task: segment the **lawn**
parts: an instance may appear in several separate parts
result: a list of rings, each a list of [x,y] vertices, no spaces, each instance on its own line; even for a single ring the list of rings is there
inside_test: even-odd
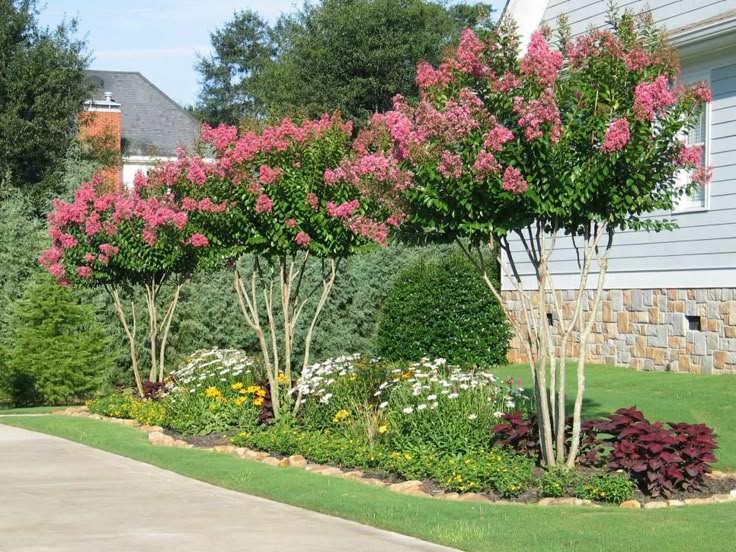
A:
[[[584,402],[584,417],[598,417],[614,411],[619,408],[636,405],[648,419],[677,422],[703,422],[713,428],[718,435],[719,448],[716,452],[719,461],[716,467],[721,470],[736,471],[736,375],[711,376],[666,372],[641,372],[624,368],[590,364],[586,369],[586,390]],[[531,377],[528,365],[516,365],[499,369],[497,373],[502,377],[521,378],[524,385],[531,386]],[[568,369],[568,384],[571,414],[576,382],[575,368]]]
[[[63,406],[41,406],[37,407],[17,408],[4,408],[0,407],[0,416],[6,415],[19,414],[41,414],[50,413],[51,411],[66,408]]]
[[[5,417],[0,423],[52,434],[155,465],[181,474],[224,487],[356,521],[470,551],[500,550],[507,551],[536,549],[553,550],[593,550],[626,551],[647,549],[668,550],[690,549],[695,534],[699,551],[723,551],[736,536],[733,520],[736,515],[736,503],[647,511],[635,511],[610,507],[596,508],[546,507],[523,505],[495,505],[453,502],[407,496],[348,480],[327,477],[292,468],[278,468],[221,454],[189,449],[154,447],[147,442],[146,434],[134,428],[91,419],[56,416],[39,417]]]

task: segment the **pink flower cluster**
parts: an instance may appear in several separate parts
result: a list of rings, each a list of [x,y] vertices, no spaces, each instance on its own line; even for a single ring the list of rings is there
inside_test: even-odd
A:
[[[255,207],[255,212],[260,214],[265,213],[271,212],[273,208],[273,202],[268,195],[264,194],[260,194],[256,200]]]
[[[685,167],[700,167],[703,162],[703,147],[696,145],[692,146],[688,146],[684,143],[681,143],[677,158],[678,165]]]
[[[209,241],[207,237],[200,233],[193,233],[190,239],[190,242],[193,247],[205,247],[209,245]]]
[[[528,188],[528,183],[522,176],[520,171],[514,167],[508,166],[505,171],[503,177],[503,189],[518,194],[524,193]]]
[[[305,200],[308,205],[314,210],[318,210],[320,205],[320,201],[318,197],[315,193],[311,192],[309,192],[306,196]]]
[[[484,150],[481,150],[478,154],[474,163],[473,169],[480,178],[490,173],[497,173],[500,169],[500,164],[492,153]]]
[[[459,154],[455,154],[447,150],[442,150],[441,159],[437,167],[439,173],[446,178],[452,178],[457,179],[462,175],[463,169],[463,164],[462,159]]]
[[[263,164],[259,168],[259,178],[260,182],[266,185],[274,183],[282,174],[282,169],[279,167],[272,168],[267,165]]]
[[[437,86],[444,86],[453,81],[453,74],[447,65],[441,65],[437,70],[430,64],[424,61],[423,61],[418,64],[417,69],[416,82],[420,89],[423,90]]]
[[[595,30],[580,36],[568,44],[566,48],[569,61],[575,67],[585,66],[590,60],[604,55],[616,58],[626,58],[625,53],[617,37],[610,30]]]
[[[301,231],[295,236],[295,242],[300,246],[304,246],[308,245],[311,241],[311,238],[308,233]]]
[[[369,239],[377,244],[386,246],[389,232],[388,226],[384,223],[377,221],[371,220],[365,217],[356,217],[350,221],[349,226],[350,230]]]
[[[559,141],[561,134],[561,126],[560,113],[556,101],[554,90],[549,87],[542,92],[539,99],[526,101],[520,96],[514,97],[514,111],[519,115],[518,124],[524,128],[526,140],[530,141],[544,136],[544,132],[541,127],[543,124],[551,123],[550,130],[550,141],[554,143]]]
[[[337,205],[332,202],[327,202],[326,209],[329,215],[333,217],[344,218],[348,218],[360,205],[360,201],[357,199]]]
[[[563,57],[560,51],[550,50],[547,42],[542,31],[537,30],[532,34],[527,53],[521,61],[520,68],[522,74],[533,77],[536,79],[540,86],[545,87],[552,86],[556,80],[557,74],[563,63]]]
[[[647,52],[641,47],[638,46],[631,49],[626,55],[624,59],[628,69],[632,71],[638,71],[643,69],[650,65],[652,62]]]
[[[460,40],[455,55],[455,59],[458,69],[463,72],[481,76],[484,72],[480,60],[480,56],[484,48],[483,44],[471,29],[466,28],[462,31]]]
[[[611,153],[622,150],[630,141],[630,128],[628,120],[625,118],[616,118],[609,126],[606,132],[603,144],[601,145],[600,150],[605,153]]]
[[[652,120],[669,106],[675,103],[676,99],[675,95],[669,86],[668,80],[663,74],[652,82],[644,82],[640,83],[635,87],[634,96],[634,113],[639,120]]]
[[[492,151],[500,152],[503,148],[503,145],[514,138],[513,132],[500,124],[496,123],[493,128],[484,134],[484,146]]]

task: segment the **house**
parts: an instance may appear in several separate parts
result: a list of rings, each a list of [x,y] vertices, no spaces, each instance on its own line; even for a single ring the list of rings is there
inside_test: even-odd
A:
[[[119,167],[102,172],[117,188],[122,184],[131,188],[137,170],[145,171],[158,161],[176,158],[177,147],[191,148],[195,143],[200,133],[200,124],[195,118],[138,72],[88,70],[87,75],[93,86],[92,97],[84,104],[85,120],[80,132],[83,137],[107,135],[118,150],[122,159]]]
[[[688,141],[704,145],[706,164],[713,167],[713,181],[699,193],[674,206],[671,213],[662,213],[678,222],[679,228],[670,232],[655,233],[628,231],[618,233],[612,250],[602,307],[594,326],[589,360],[648,370],[665,370],[710,373],[736,372],[736,0],[671,0],[619,1],[619,6],[634,11],[649,10],[655,21],[666,28],[680,55],[682,81],[707,80],[712,88],[713,100],[702,113],[699,126],[688,134]],[[567,14],[573,36],[583,33],[590,27],[604,27],[608,8],[608,0],[508,0],[504,14],[516,19],[525,45],[534,30],[543,24],[553,26],[561,13]],[[568,240],[557,246],[550,269],[565,301],[570,301],[579,281],[573,244]],[[518,314],[518,298],[507,281],[503,292],[507,305]],[[523,262],[519,267],[527,286],[534,285],[532,265]],[[521,362],[525,360],[519,341],[515,339],[510,356],[511,361]]]

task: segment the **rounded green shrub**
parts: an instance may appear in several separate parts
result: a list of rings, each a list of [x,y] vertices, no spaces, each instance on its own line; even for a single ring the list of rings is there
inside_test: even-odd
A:
[[[453,253],[446,257],[427,262],[420,260],[410,265],[399,275],[387,295],[380,314],[376,340],[378,354],[390,360],[417,360],[423,357],[441,357],[456,365],[489,365],[505,363],[510,335],[508,322],[502,309],[478,274],[470,261],[458,253]]]

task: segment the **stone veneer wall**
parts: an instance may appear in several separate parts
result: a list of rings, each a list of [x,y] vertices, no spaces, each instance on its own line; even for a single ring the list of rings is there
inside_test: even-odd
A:
[[[592,361],[647,370],[666,370],[699,373],[736,373],[736,289],[660,289],[606,290],[588,344],[589,348],[588,359]],[[518,337],[513,337],[508,357],[510,362],[527,362],[526,356]],[[504,291],[503,296],[510,311],[521,317],[521,305],[517,291]],[[564,317],[570,319],[575,290],[558,291],[562,300]],[[689,330],[686,316],[700,317],[701,331]],[[570,343],[568,347],[568,357],[578,355],[578,343]],[[593,294],[591,289],[585,298],[584,307],[588,313]],[[553,319],[553,334],[557,325]]]

